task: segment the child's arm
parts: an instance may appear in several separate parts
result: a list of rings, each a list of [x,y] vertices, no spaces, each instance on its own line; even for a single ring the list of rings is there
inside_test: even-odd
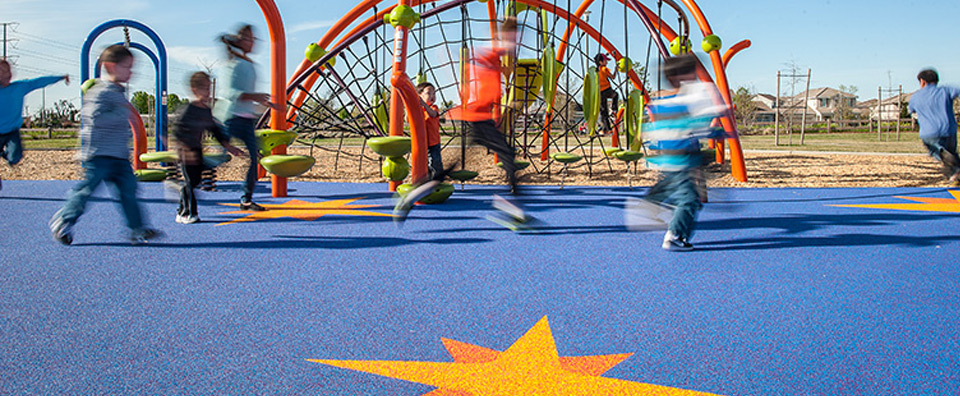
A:
[[[49,76],[36,78],[24,81],[26,88],[26,93],[51,85],[61,80],[65,80],[66,84],[69,85],[69,75],[64,75],[62,76]]]
[[[429,105],[421,98],[420,103],[423,108],[428,115],[432,118],[438,118],[440,114]]]
[[[230,139],[222,130],[216,122],[211,122],[212,126],[210,129],[210,131],[218,142],[230,153],[236,156],[241,157],[245,155],[243,151],[236,147],[230,144]],[[213,121],[211,116],[211,121]]]

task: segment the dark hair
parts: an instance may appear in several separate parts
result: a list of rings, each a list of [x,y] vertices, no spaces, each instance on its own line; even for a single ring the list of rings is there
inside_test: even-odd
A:
[[[209,87],[211,83],[210,77],[207,73],[203,72],[196,72],[191,75],[189,80],[189,84],[191,88],[199,88],[205,86]]]
[[[663,65],[663,73],[665,77],[670,77],[689,74],[696,72],[697,62],[695,55],[691,54],[684,54],[664,59]]]
[[[416,87],[418,94],[423,92],[428,88],[435,88],[433,84],[429,82],[421,82],[423,83],[419,83]]]
[[[937,72],[933,69],[923,69],[917,76],[917,80],[922,80],[929,84],[937,84],[939,81],[939,77]]]
[[[604,65],[607,60],[609,59],[606,54],[602,53],[598,53],[594,58],[594,60],[598,66],[600,66]]]
[[[100,61],[104,63],[117,63],[133,58],[132,52],[126,46],[119,44],[108,46],[102,53],[101,52]]]
[[[252,25],[246,24],[241,26],[238,30],[236,34],[224,34],[219,37],[220,41],[225,44],[228,54],[233,55],[235,54],[234,50],[240,48],[240,41],[242,40],[242,36],[246,33],[252,35],[253,35],[253,29]]]
[[[506,18],[504,22],[502,23],[501,28],[501,32],[508,32],[515,33],[517,30],[517,21],[516,17],[511,16]]]

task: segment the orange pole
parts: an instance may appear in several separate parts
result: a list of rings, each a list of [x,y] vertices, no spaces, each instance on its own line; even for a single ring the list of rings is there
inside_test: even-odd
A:
[[[730,136],[731,166],[732,173],[734,178],[742,182],[747,181],[747,176],[744,157],[733,117],[724,117],[720,119],[726,131]],[[733,104],[728,82],[720,52],[719,50],[709,52],[714,69],[717,85],[724,100],[728,106],[732,106]],[[694,16],[704,36],[713,34],[712,30],[700,8],[694,0],[682,0]]]
[[[134,117],[129,123],[133,132],[134,160],[134,169],[137,170],[146,169],[146,164],[140,160],[140,155],[147,152],[147,139],[146,132],[141,116],[136,112],[131,112]]]
[[[426,180],[428,174],[427,169],[427,144],[425,126],[424,113],[421,109],[420,101],[415,88],[409,78],[405,73],[396,73],[392,76],[391,83],[405,105],[407,115],[411,128],[411,179],[416,183]]]
[[[279,107],[271,111],[270,128],[278,130],[286,130],[287,126],[285,117],[287,98],[285,86],[286,60],[285,49],[286,45],[284,28],[281,16],[273,0],[257,0],[267,22],[270,35],[271,55],[271,101]],[[272,197],[287,197],[287,179],[271,174]],[[271,154],[287,154],[286,146],[282,145],[273,149]]]
[[[737,43],[728,49],[724,54],[722,58],[723,62],[724,68],[728,67],[729,62],[734,55],[747,48],[751,46],[751,40],[746,39]]]
[[[625,114],[625,108],[620,108],[617,112],[612,137],[612,147],[619,147],[619,125],[622,120],[623,115]],[[629,149],[630,141],[627,144]]]

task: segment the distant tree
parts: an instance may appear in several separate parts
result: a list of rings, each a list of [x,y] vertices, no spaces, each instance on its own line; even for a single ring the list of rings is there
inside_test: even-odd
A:
[[[191,101],[187,98],[182,98],[175,94],[169,94],[168,97],[168,105],[167,103],[168,108],[167,110],[168,114],[175,113],[178,109],[184,105],[188,104]]]
[[[131,97],[131,102],[135,109],[141,114],[149,114],[151,108],[152,108],[154,101],[153,95],[151,95],[143,91],[135,91]]]
[[[53,108],[48,108],[42,111],[40,115],[34,119],[32,124],[34,127],[53,128],[60,128],[72,126],[79,111],[72,103],[64,99],[54,102]]]
[[[755,95],[749,88],[743,87],[736,88],[733,98],[733,103],[735,107],[735,115],[738,123],[741,123],[746,125],[751,124],[755,117],[757,106],[752,100]]]
[[[855,111],[855,105],[850,105],[848,98],[839,95],[835,111],[834,118],[838,120],[846,120],[855,119],[859,116]],[[838,90],[842,92],[854,95],[858,92],[858,88],[855,86],[848,86],[840,83]]]

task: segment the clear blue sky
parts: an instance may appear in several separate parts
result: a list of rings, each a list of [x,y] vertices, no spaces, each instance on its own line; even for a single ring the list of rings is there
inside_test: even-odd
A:
[[[957,38],[956,20],[960,14],[960,2],[953,0],[906,1],[826,0],[794,1],[738,1],[700,0],[701,5],[715,32],[724,40],[724,50],[737,41],[750,38],[754,45],[733,58],[728,72],[732,87],[745,86],[768,94],[775,92],[777,70],[787,70],[792,63],[802,70],[813,69],[812,87],[848,85],[858,87],[860,100],[875,98],[878,86],[903,84],[906,93],[917,89],[915,77],[920,68],[932,66],[939,70],[944,83],[960,85],[960,52],[953,44]],[[62,98],[79,102],[79,48],[90,31],[104,21],[120,18],[135,19],[152,27],[163,38],[170,56],[170,92],[184,95],[186,74],[223,59],[221,46],[214,41],[218,34],[230,31],[241,22],[255,24],[262,39],[267,37],[267,28],[255,0],[161,1],[131,0],[127,1],[3,0],[0,4],[0,22],[19,22],[8,31],[8,54],[15,56],[15,78],[27,78],[45,74],[70,74],[74,80],[69,88],[61,84],[47,90],[47,103]],[[286,24],[289,72],[303,59],[303,48],[321,38],[325,30],[358,2],[354,0],[276,1]],[[617,46],[623,45],[622,6],[614,0],[607,0],[605,33]],[[140,57],[130,89],[153,92],[153,71],[147,59]],[[649,36],[635,17],[631,15],[629,33],[633,58],[642,58]],[[262,90],[267,91],[268,59],[265,39],[255,55],[260,67]],[[122,30],[114,29],[101,36],[94,47],[96,51],[113,42],[122,40]],[[31,114],[40,106],[40,92],[31,94],[27,101]],[[601,0],[595,0],[590,24],[599,25]],[[147,37],[134,32],[133,40],[149,44]],[[698,44],[702,36],[697,29],[691,37]],[[640,0],[653,9],[656,1]],[[564,7],[566,0],[557,0]]]

